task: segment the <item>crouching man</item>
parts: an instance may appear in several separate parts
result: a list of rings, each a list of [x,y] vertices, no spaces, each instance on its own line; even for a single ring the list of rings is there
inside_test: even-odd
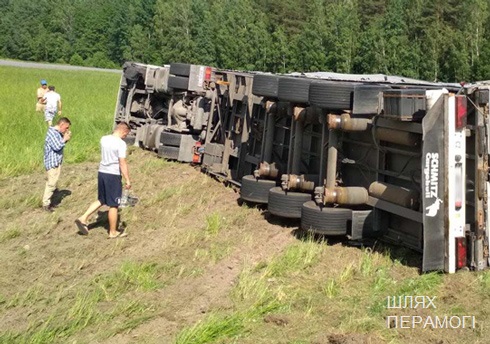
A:
[[[104,136],[100,139],[101,153],[101,160],[98,171],[98,200],[92,203],[84,214],[75,221],[80,234],[85,235],[89,235],[88,226],[88,219],[93,214],[103,205],[107,205],[109,208],[108,216],[109,224],[109,239],[124,237],[127,233],[117,232],[118,214],[118,209],[122,194],[122,177],[125,181],[125,188],[129,189],[131,186],[126,158],[127,144],[122,140],[130,133],[130,128],[127,123],[121,122],[116,127],[112,134]]]

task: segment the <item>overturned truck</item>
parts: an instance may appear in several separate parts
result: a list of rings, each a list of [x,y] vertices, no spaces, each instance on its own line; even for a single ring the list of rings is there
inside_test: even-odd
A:
[[[302,229],[326,236],[344,237],[353,240],[376,238],[410,248],[422,253],[422,271],[440,270],[452,273],[460,269],[482,270],[489,266],[488,178],[489,130],[489,84],[484,82],[467,85],[436,83],[384,75],[356,75],[332,73],[294,73],[281,75],[223,70],[213,67],[178,63],[156,66],[128,62],[124,66],[113,123],[128,122],[132,130],[127,139],[129,143],[154,151],[162,158],[201,165],[201,170],[239,188],[243,201],[265,205],[271,215],[298,220]]]

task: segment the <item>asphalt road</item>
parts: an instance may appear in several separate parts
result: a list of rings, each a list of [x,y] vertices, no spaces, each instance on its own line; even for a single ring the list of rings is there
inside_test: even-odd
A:
[[[6,60],[0,59],[0,66],[11,66],[29,68],[47,69],[68,70],[77,70],[98,71],[116,73],[121,73],[123,69],[108,69],[89,67],[74,66],[70,65],[56,64],[46,63],[30,62],[14,60]]]

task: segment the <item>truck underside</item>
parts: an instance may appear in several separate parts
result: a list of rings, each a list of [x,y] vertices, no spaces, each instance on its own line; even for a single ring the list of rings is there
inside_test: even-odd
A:
[[[254,72],[247,73],[179,63],[159,67],[130,62],[124,65],[114,119],[115,124],[122,121],[129,123],[132,130],[127,142],[156,152],[158,157],[201,165],[202,171],[240,188],[241,198],[247,202],[267,205],[269,212],[275,216],[300,220],[302,229],[326,236],[346,237],[355,240],[376,238],[410,248],[422,254],[422,271],[440,270],[452,273],[459,269],[483,270],[489,266],[488,205],[488,155],[490,143],[488,136],[489,86],[485,82],[466,85],[434,83],[384,75],[354,75],[331,73],[317,73],[278,75]]]

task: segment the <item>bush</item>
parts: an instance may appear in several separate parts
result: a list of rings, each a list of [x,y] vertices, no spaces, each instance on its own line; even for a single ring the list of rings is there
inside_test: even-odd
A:
[[[72,55],[69,62],[70,65],[80,66],[84,66],[85,64],[83,58],[77,53],[76,53]]]
[[[86,61],[86,65],[101,68],[117,68],[116,64],[108,59],[108,58],[104,53],[100,52],[95,52],[92,57],[88,58]]]

